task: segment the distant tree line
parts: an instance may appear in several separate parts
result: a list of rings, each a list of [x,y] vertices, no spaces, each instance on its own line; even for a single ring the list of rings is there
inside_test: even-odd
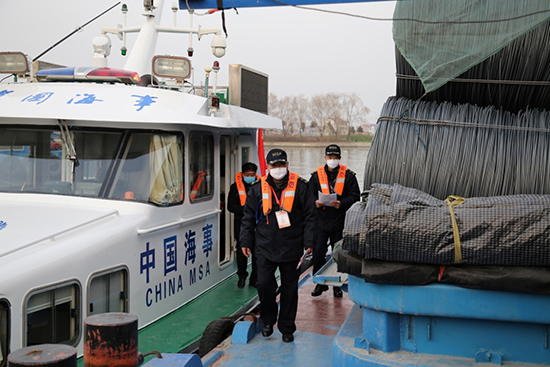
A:
[[[308,135],[327,136],[339,136],[346,135],[348,141],[351,134],[362,131],[360,125],[367,122],[366,116],[370,111],[355,92],[351,94],[337,93],[330,93],[315,95],[309,98],[302,95],[279,97],[271,92],[269,96],[269,115],[282,119],[283,130],[278,132],[284,136]],[[278,133],[274,131],[270,133]]]

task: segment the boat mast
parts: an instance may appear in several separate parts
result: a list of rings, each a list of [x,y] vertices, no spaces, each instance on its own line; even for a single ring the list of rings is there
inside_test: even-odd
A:
[[[113,28],[103,28],[100,35],[93,40],[94,48],[94,56],[92,64],[99,67],[107,67],[107,57],[110,53],[111,43],[107,34],[112,34],[117,35],[119,39],[123,41],[123,45],[121,51],[123,55],[126,53],[126,33],[139,33],[123,69],[137,72],[139,76],[148,75],[152,74],[152,60],[155,54],[158,36],[160,32],[168,33],[187,34],[189,35],[190,42],[188,50],[190,56],[192,56],[192,36],[196,34],[199,40],[205,35],[214,35],[211,45],[213,55],[219,58],[225,56],[226,43],[225,39],[222,35],[222,30],[218,28],[201,28],[199,25],[197,29],[187,28],[176,28],[176,18],[175,13],[178,9],[175,4],[171,7],[174,14],[174,25],[171,27],[164,27],[160,25],[164,4],[164,0],[155,0],[155,6],[153,6],[153,0],[144,0],[144,11],[142,14],[147,18],[142,27],[126,27],[126,24]],[[127,6],[123,5],[122,10],[124,17],[124,23],[126,23]],[[190,10],[190,23],[192,28],[192,22],[193,12]]]
[[[164,5],[164,0],[155,0],[155,6],[146,7],[144,10],[143,15],[147,18],[139,33],[138,37],[132,48],[132,50],[124,67],[125,70],[137,71],[138,75],[151,74],[151,61],[155,53],[158,36],[158,32],[157,27],[160,23],[162,17],[162,13]],[[144,1],[146,2],[154,3],[151,1]]]

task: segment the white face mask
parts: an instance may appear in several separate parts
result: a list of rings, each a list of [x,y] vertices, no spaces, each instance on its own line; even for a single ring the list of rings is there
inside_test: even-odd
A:
[[[339,166],[340,162],[340,160],[338,159],[328,159],[326,162],[328,167],[331,169],[333,169]]]
[[[270,175],[274,178],[274,179],[279,180],[283,179],[287,173],[287,167],[280,167],[276,168],[273,168],[269,170]]]

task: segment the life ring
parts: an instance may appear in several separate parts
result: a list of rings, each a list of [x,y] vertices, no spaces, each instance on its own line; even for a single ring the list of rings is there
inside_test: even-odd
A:
[[[217,346],[224,340],[232,333],[234,327],[234,323],[232,319],[228,318],[220,318],[212,321],[208,324],[203,333],[199,342],[199,349],[198,353],[201,358]]]

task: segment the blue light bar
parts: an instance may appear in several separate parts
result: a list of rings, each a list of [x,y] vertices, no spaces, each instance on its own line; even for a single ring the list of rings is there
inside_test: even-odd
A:
[[[135,84],[140,82],[140,79],[137,73],[125,70],[107,68],[85,67],[69,67],[65,68],[61,68],[40,70],[36,74],[37,81],[44,82],[69,81],[82,82],[107,82],[111,83],[116,82],[128,84]]]
[[[56,75],[68,75],[73,76],[75,68],[73,67],[67,67],[69,68],[64,68],[46,69],[35,72],[37,76]]]

